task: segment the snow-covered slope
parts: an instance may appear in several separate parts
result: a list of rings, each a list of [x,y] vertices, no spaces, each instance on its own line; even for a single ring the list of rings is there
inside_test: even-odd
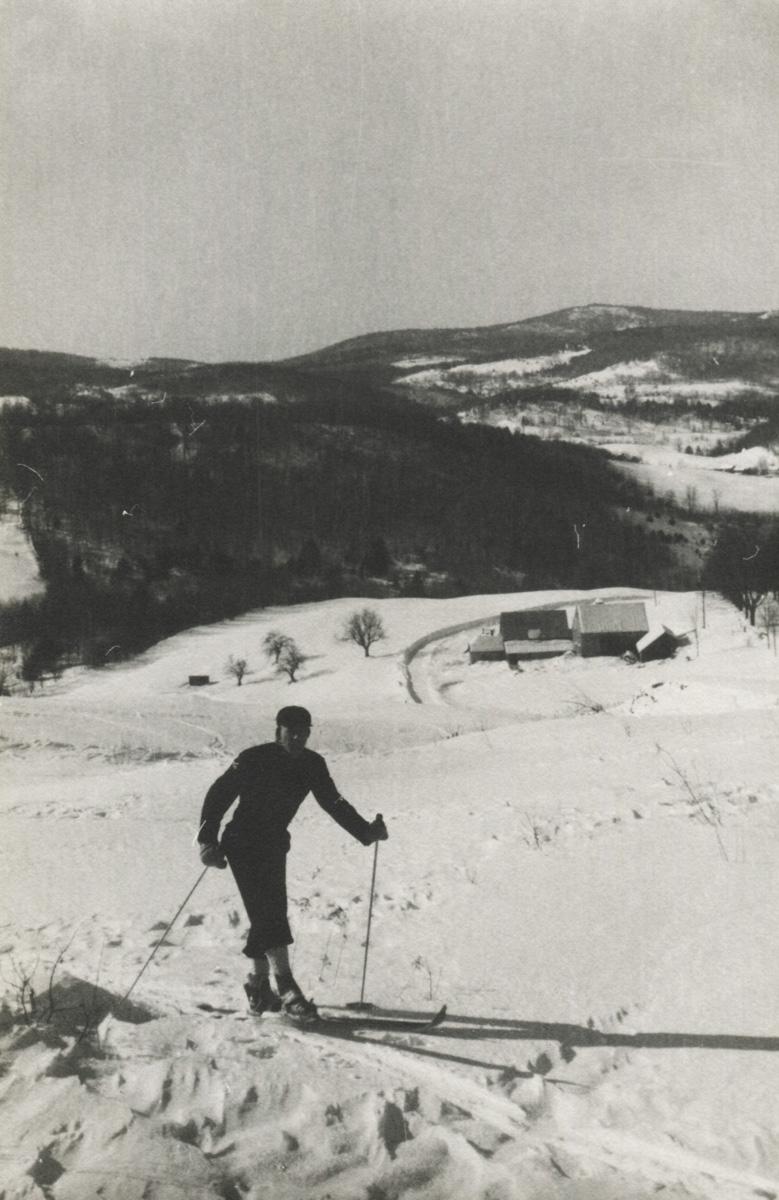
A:
[[[565,365],[575,358],[589,353],[587,348],[557,352],[552,354],[485,362],[476,361],[448,367],[431,367],[399,377],[398,383],[420,387],[442,387],[486,397],[519,383],[537,382],[539,377]],[[396,366],[404,365],[396,362]]]
[[[0,604],[20,600],[42,593],[44,589],[34,552],[23,530],[18,512],[12,509],[0,516]]]
[[[673,661],[642,666],[567,657],[513,671],[503,664],[467,664],[468,637],[505,608],[574,602],[574,593],[367,602],[381,613],[389,636],[368,657],[336,638],[345,616],[365,601],[345,600],[264,611],[176,636],[129,665],[70,674],[40,697],[2,699],[4,776],[0,812],[0,965],[8,1009],[0,1047],[0,1197],[123,1200],[193,1198],[576,1200],[772,1196],[779,1188],[779,1100],[774,1078],[779,1041],[775,887],[779,842],[779,671],[772,650],[726,603],[693,596],[646,596],[650,617],[691,633]],[[192,842],[203,792],[239,748],[272,735],[274,711],[290,700],[312,708],[315,746],[325,753],[339,787],[366,816],[382,811],[391,833],[379,852],[366,999],[406,1015],[449,1003],[450,1018],[432,1034],[304,1032],[249,1018],[242,1005],[244,917],[229,872],[208,872],[126,1003],[122,999],[201,870]],[[289,879],[296,975],[321,1005],[344,1006],[360,997],[372,853],[350,840],[309,799],[294,823]],[[289,633],[309,657],[295,685],[277,679],[260,650],[270,629]],[[223,671],[229,653],[247,656],[251,671],[240,689]],[[45,1020],[18,1018],[29,977]],[[192,673],[210,673],[212,687],[187,688]]]

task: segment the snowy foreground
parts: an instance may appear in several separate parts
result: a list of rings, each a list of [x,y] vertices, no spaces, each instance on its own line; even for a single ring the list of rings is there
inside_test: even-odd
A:
[[[3,698],[0,959],[6,1006],[0,1037],[0,1197],[126,1200],[396,1200],[646,1200],[650,1197],[773,1197],[779,1194],[779,966],[775,880],[779,863],[779,659],[729,605],[708,596],[705,627],[695,596],[648,596],[649,613],[699,631],[673,661],[643,666],[568,657],[511,671],[505,664],[467,664],[468,623],[488,623],[501,609],[572,600],[562,594],[374,602],[390,634],[369,659],[334,637],[354,599],[265,611],[174,637],[131,664],[69,675],[34,698]],[[240,748],[271,737],[277,706],[293,701],[313,710],[313,746],[326,754],[338,787],[368,817],[383,812],[391,837],[380,849],[365,999],[403,1015],[431,1011],[447,1001],[448,1022],[428,1034],[302,1032],[244,1012],[244,920],[229,872],[209,871],[128,1001],[121,1000],[201,870],[193,844],[204,790]],[[359,999],[373,851],[350,840],[309,798],[293,826],[290,880],[296,975],[320,1005],[338,1007]],[[260,648],[271,628],[292,635],[309,658],[294,686],[275,677]],[[223,670],[228,654],[248,657],[250,672],[239,689]],[[17,1020],[31,980],[43,1019]],[[185,682],[192,673],[210,673],[214,686],[192,690]]]

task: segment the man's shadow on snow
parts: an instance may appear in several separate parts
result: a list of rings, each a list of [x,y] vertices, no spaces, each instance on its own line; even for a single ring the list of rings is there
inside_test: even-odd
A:
[[[552,1040],[569,1047],[587,1047],[598,1046],[658,1049],[695,1048],[762,1051],[779,1051],[779,1036],[753,1036],[722,1033],[716,1034],[657,1032],[636,1032],[602,1031],[590,1025],[509,1020],[449,1014],[446,1019],[446,1026],[457,1026],[446,1030],[447,1036],[458,1039],[509,1040]]]
[[[445,1039],[449,1041],[552,1041],[558,1044],[562,1062],[572,1062],[577,1048],[600,1047],[646,1049],[667,1049],[690,1048],[753,1051],[779,1051],[779,1037],[694,1033],[601,1031],[594,1026],[449,1014],[440,1026],[423,1031],[425,1039]],[[420,1056],[491,1069],[500,1069],[500,1063],[483,1061],[403,1041],[389,1041],[389,1034],[385,1043]],[[503,1068],[515,1078],[544,1074],[554,1065],[543,1054],[538,1063],[527,1072],[510,1067]],[[398,1009],[376,1009],[376,1015],[389,1018],[419,1018],[425,1014]],[[349,1039],[363,1039],[358,1029],[346,1030],[336,1035]]]

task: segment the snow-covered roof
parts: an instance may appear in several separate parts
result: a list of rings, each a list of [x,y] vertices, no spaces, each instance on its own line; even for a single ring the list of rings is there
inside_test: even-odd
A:
[[[654,625],[636,642],[636,648],[640,654],[665,634],[676,642],[676,635],[667,627],[663,625]]]
[[[500,629],[504,640],[533,638],[538,641],[541,637],[551,638],[566,638],[569,634],[567,616],[563,609],[551,608],[509,612],[501,612],[500,617]]]
[[[496,652],[503,653],[504,645],[503,641],[499,636],[488,634],[479,634],[470,644],[470,652]]]
[[[579,627],[583,633],[607,633],[611,632],[642,633],[649,629],[644,602],[629,602],[610,604],[581,604],[578,608]]]

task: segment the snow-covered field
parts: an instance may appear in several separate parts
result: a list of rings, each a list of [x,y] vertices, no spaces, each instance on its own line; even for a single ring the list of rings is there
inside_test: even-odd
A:
[[[465,363],[452,367],[430,367],[399,378],[396,382],[416,387],[449,389],[482,402],[509,388],[540,383],[595,393],[614,407],[612,411],[575,411],[569,403],[516,402],[506,411],[496,410],[487,417],[479,407],[462,410],[459,418],[467,423],[482,421],[526,434],[600,446],[613,452],[635,456],[641,462],[620,464],[622,469],[663,496],[672,492],[677,503],[689,505],[691,487],[697,491],[695,508],[704,511],[776,512],[779,508],[779,472],[775,451],[759,446],[723,457],[710,458],[705,455],[718,440],[733,434],[730,426],[716,419],[717,403],[758,391],[773,395],[771,388],[753,386],[747,381],[692,381],[684,379],[662,362],[654,359],[626,362],[570,378],[555,373],[555,369],[589,352],[586,348],[544,356],[479,363]],[[620,410],[630,392],[639,400],[671,404],[677,398],[711,404],[712,418],[705,426],[699,415],[680,415],[677,423],[656,425]],[[704,452],[701,456],[681,453],[687,445]],[[742,475],[744,471],[756,471],[760,474]]]
[[[538,436],[598,446],[617,456],[627,456],[641,461],[617,461],[618,469],[634,477],[661,497],[671,493],[678,504],[688,508],[692,497],[696,511],[714,513],[728,511],[774,514],[779,511],[779,459],[774,451],[765,447],[755,447],[716,457],[686,453],[672,444],[693,444],[707,450],[716,439],[716,435],[707,435],[676,427],[648,427],[637,422],[629,429],[615,429],[618,417],[603,424],[586,414],[575,425],[562,412],[553,417],[539,405],[525,407],[520,416],[498,418],[493,423],[502,427]],[[478,418],[466,413],[465,419],[470,421]]]
[[[472,392],[482,397],[487,397],[508,387],[520,380],[532,381],[534,377],[566,364],[574,358],[590,352],[588,348],[555,352],[548,355],[474,363],[468,362],[452,367],[422,370],[400,377],[396,382],[413,386],[450,388],[456,391]],[[408,365],[408,361],[404,364],[396,362],[395,366]]]
[[[761,475],[744,474],[735,469],[731,472],[721,465],[721,458],[705,458],[658,448],[621,444],[604,447],[620,454],[639,454],[643,461],[639,463],[618,462],[619,469],[655,491],[660,497],[672,492],[678,505],[686,505],[693,499],[692,507],[699,511],[716,513],[727,509],[740,512],[776,514],[779,510],[779,475]],[[762,456],[769,458],[768,453],[763,449]],[[739,457],[735,454],[727,457],[734,459]]]
[[[775,886],[779,852],[779,660],[728,604],[692,596],[647,596],[650,617],[698,632],[671,662],[641,665],[567,657],[513,671],[503,664],[467,664],[468,639],[502,609],[573,601],[574,593],[373,601],[389,633],[370,658],[334,637],[346,615],[364,602],[344,600],[260,612],[172,637],[129,665],[70,673],[38,697],[2,699],[4,772],[0,813],[0,964],[7,1007],[0,1042],[0,1198],[201,1200],[647,1200],[651,1197],[772,1197],[779,1194],[779,994]],[[314,737],[343,793],[368,817],[382,811],[391,836],[380,848],[365,998],[406,1015],[449,1004],[447,1023],[428,1034],[303,1032],[249,1017],[242,1004],[244,918],[229,872],[208,872],[127,1002],[120,1002],[201,870],[193,843],[203,793],[239,748],[272,736],[275,709],[294,700],[313,710]],[[293,825],[290,880],[296,975],[321,1006],[342,1006],[359,998],[373,853],[350,839],[309,799]],[[309,658],[294,686],[277,679],[260,650],[271,628],[292,635]],[[12,1022],[28,976],[51,1019]],[[223,671],[228,654],[247,656],[251,670],[240,689]],[[187,688],[189,673],[210,673],[211,687]]]
[[[710,380],[690,380],[672,369],[662,360],[649,359],[622,363],[577,376],[567,382],[567,386],[585,391],[594,391],[604,399],[619,403],[625,399],[627,387],[640,400],[652,400],[658,403],[671,403],[677,398],[714,404],[743,395],[761,393],[767,395],[775,394],[772,387],[738,379]]]
[[[43,591],[43,584],[39,574],[37,562],[34,552],[24,532],[17,512],[11,510],[0,516],[0,604],[27,598]]]
[[[682,453],[661,444],[648,445],[641,443],[622,440],[614,443],[601,443],[606,449],[619,453],[641,455],[646,463],[656,466],[674,469],[681,464],[700,472],[702,479],[708,473],[714,487],[718,477],[723,473],[750,473],[750,478],[773,478],[775,484],[779,476],[779,455],[773,450],[766,447],[756,446],[713,457]],[[775,501],[779,501],[779,492],[775,492]]]

